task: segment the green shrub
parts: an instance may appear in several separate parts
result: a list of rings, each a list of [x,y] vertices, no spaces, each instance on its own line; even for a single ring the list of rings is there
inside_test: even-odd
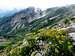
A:
[[[4,52],[7,52],[9,55],[6,56],[26,56],[26,55],[31,56],[34,55],[34,53],[35,51],[40,52],[40,46],[37,45],[37,42],[38,40],[42,40],[43,42],[45,42],[44,46],[43,46],[43,49],[45,50],[45,56],[50,56],[51,54],[52,56],[72,56],[73,55],[73,51],[72,50],[73,50],[73,44],[72,44],[72,40],[68,37],[67,32],[63,30],[60,30],[60,29],[43,29],[39,31],[38,33],[33,35],[33,36],[30,35],[31,36],[31,38],[28,38],[26,40],[29,43],[27,45],[22,46],[22,43],[19,46],[16,46],[15,48],[10,48],[10,47],[7,49],[7,51]],[[23,41],[23,44],[25,41]],[[37,35],[35,36],[35,35]],[[33,37],[35,37],[33,38]],[[27,37],[27,36],[26,36]],[[29,37],[29,36],[28,36]],[[37,36],[37,37],[36,36]],[[6,50],[6,49],[5,49]]]

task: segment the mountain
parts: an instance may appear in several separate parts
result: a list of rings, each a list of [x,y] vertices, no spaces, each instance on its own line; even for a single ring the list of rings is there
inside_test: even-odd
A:
[[[32,7],[27,8],[22,10],[18,12],[13,14],[14,15],[2,17],[0,20],[0,34],[3,35],[12,34],[10,35],[18,33],[19,31],[19,33],[22,32],[29,32],[34,31],[47,26],[51,26],[50,27],[56,24],[55,22],[57,22],[61,20],[66,18],[67,16],[69,18],[75,15],[75,11],[74,13],[75,9],[75,5],[71,5],[69,6],[57,7],[49,8],[46,10],[42,11],[41,9]]]
[[[75,40],[74,36],[75,36],[74,34],[75,30],[75,5],[68,5],[70,6],[57,7],[49,8],[43,11],[39,8],[29,7],[25,9],[19,11],[12,14],[9,13],[10,15],[7,14],[6,16],[0,18],[0,56],[51,56],[49,55],[54,56],[75,56]]]
[[[15,31],[17,29],[22,29],[23,27],[23,29],[28,26],[30,26],[28,24],[32,21],[39,18],[40,16],[41,18],[42,12],[39,8],[38,8],[36,11],[34,7],[30,7],[28,8],[23,10],[13,14],[13,15],[1,18],[0,20],[0,24],[1,28],[0,26],[0,32],[2,32],[2,34],[5,33]]]

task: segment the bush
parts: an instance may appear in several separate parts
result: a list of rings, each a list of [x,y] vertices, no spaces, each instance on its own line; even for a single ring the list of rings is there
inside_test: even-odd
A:
[[[46,50],[44,52],[46,53],[43,55],[47,56],[51,56],[49,55],[56,56],[72,56],[73,55],[73,51],[71,50],[73,50],[73,46],[72,41],[68,36],[66,31],[57,29],[44,29],[42,30],[41,30],[36,34],[33,35],[36,36],[34,35],[38,36],[33,38],[33,37],[32,37],[25,40],[29,43],[26,45],[22,46],[22,45],[21,43],[18,47],[17,45],[16,48],[12,48],[8,49],[9,51],[8,50],[9,55],[6,56],[24,56],[28,55],[29,56],[34,54],[36,52],[34,51],[40,52],[42,51],[39,51],[43,49]],[[40,47],[40,46],[37,45],[37,41],[39,40],[43,40],[42,41],[44,44],[41,48],[40,50]],[[31,36],[31,35],[30,34],[30,36]],[[26,35],[26,37],[27,37],[27,36]],[[29,36],[28,35],[28,37],[29,37]],[[24,42],[23,41],[23,43],[24,43]],[[38,43],[39,43],[39,42],[38,41]]]

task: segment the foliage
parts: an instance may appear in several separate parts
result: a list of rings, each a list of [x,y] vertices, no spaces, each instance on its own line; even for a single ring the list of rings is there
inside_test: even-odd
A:
[[[35,35],[36,31],[33,35],[33,33],[27,36],[26,37],[25,41],[21,41],[21,42],[18,46],[11,48],[7,48],[9,49],[6,48],[5,50],[7,49],[8,50],[10,50],[8,51],[4,51],[9,54],[6,56],[24,56],[28,55],[29,56],[33,56],[35,53],[35,56],[37,52],[41,52],[40,51],[40,46],[36,44],[39,44],[39,42],[37,43],[38,40],[43,40],[41,41],[45,44],[41,47],[42,48],[46,51],[43,51],[46,53],[43,55],[48,56],[50,55],[55,56],[65,56],[63,55],[68,56],[72,56],[73,54],[73,47],[72,40],[69,38],[68,37],[67,32],[63,30],[55,29],[42,29],[36,32],[38,33],[36,34]],[[29,44],[22,44],[24,43],[28,42],[27,43]]]
[[[51,50],[46,53],[50,52],[49,53],[49,55],[56,56],[62,56],[62,54],[67,56],[70,55],[71,56],[72,54],[73,45],[72,44],[72,40],[69,38],[68,38],[67,34],[68,33],[63,30],[50,29],[46,31],[45,30],[42,32],[41,33],[39,39],[43,39],[41,40],[45,41],[43,40],[47,41],[47,45],[50,41],[52,43],[50,44],[49,45],[50,48],[47,49]]]
[[[70,24],[70,23],[69,19],[65,19],[64,22],[66,24]]]

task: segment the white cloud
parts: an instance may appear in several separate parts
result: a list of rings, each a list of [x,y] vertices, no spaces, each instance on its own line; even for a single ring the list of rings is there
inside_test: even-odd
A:
[[[0,0],[0,9],[6,9],[19,8],[25,8],[31,6],[38,7],[44,9],[48,8],[49,7],[62,6],[64,5],[75,4],[75,0]]]

